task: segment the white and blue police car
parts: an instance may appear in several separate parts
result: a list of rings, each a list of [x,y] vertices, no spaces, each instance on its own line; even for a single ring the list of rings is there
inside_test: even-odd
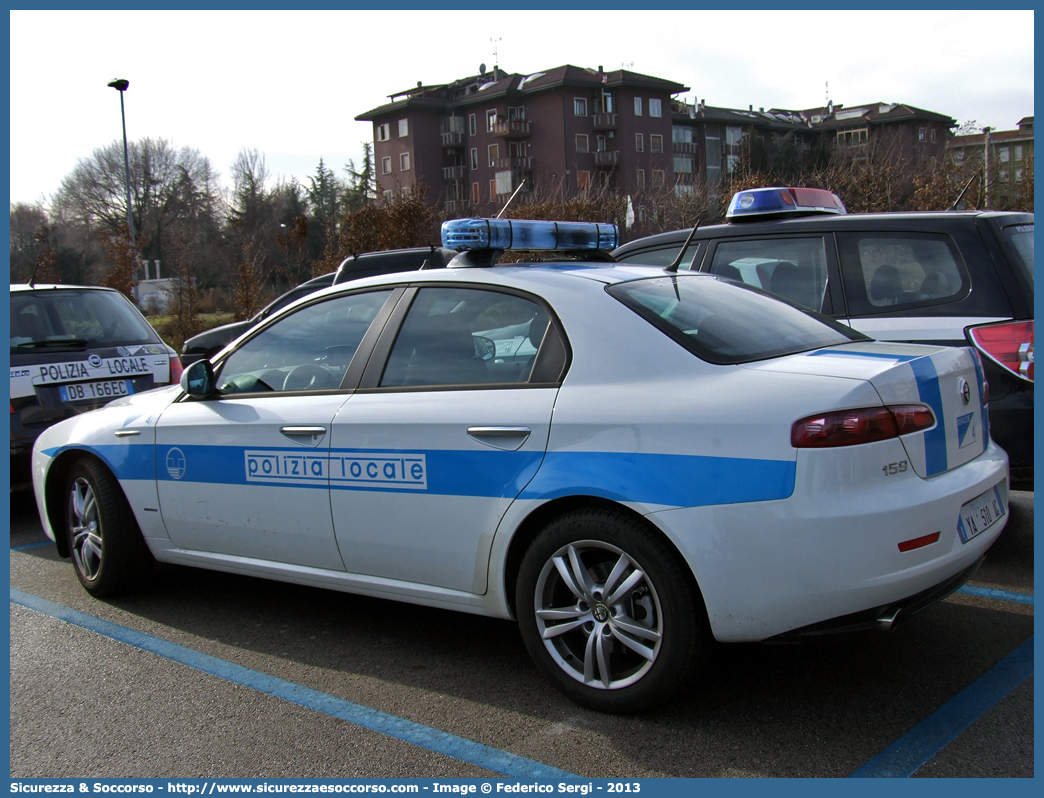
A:
[[[618,231],[611,225],[468,219],[444,223],[443,244],[461,252],[447,268],[373,277],[322,290],[287,307],[210,361],[189,365],[179,386],[129,396],[51,427],[35,443],[32,475],[44,528],[90,594],[106,596],[141,585],[154,559],[517,620],[535,662],[572,700],[604,711],[633,711],[654,705],[696,680],[713,641],[764,641],[861,628],[884,628],[947,595],[970,577],[1007,521],[1008,458],[990,439],[982,364],[972,348],[880,343],[752,287],[713,275],[610,262]],[[557,250],[549,262],[496,266],[496,252],[510,248]]]

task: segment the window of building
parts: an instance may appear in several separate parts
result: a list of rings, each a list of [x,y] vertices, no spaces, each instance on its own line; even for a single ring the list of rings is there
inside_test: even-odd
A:
[[[596,135],[596,152],[602,152],[606,150],[606,137],[603,135]]]
[[[692,156],[674,156],[673,161],[673,165],[675,173],[692,173],[694,164]]]
[[[400,171],[410,171],[410,152],[400,153]]]
[[[663,153],[663,137],[659,134],[650,134],[650,151],[653,153]]]
[[[588,189],[590,186],[590,171],[577,171],[577,187],[581,190]]]
[[[1015,182],[1022,182],[1023,178],[1023,169],[1018,167],[1015,171]]]
[[[394,194],[392,190],[384,190],[382,193],[384,200],[389,202],[393,200]]]
[[[999,170],[999,180],[1002,182],[1009,182],[1010,177],[1009,170],[1005,169]]]
[[[472,201],[474,204],[478,204],[480,200],[480,188],[478,182],[472,182]]]
[[[603,113],[609,114],[614,112],[614,107],[612,94],[609,92],[603,91],[600,96],[600,100],[596,100],[600,106],[600,112]]]
[[[636,116],[643,116],[642,101],[642,97],[634,97],[634,112]]]
[[[408,136],[408,119],[400,119],[398,122],[398,134],[399,138]]]
[[[377,126],[376,133],[377,141],[386,141],[390,139],[390,123],[384,123]]]
[[[478,149],[473,147],[470,152],[471,152],[471,170],[476,170],[479,168]]]
[[[575,134],[575,146],[576,152],[583,153],[589,152],[589,138],[587,134]]]
[[[652,170],[651,176],[652,180],[652,186],[656,187],[658,186],[662,186],[664,182],[665,174],[663,170]]]
[[[586,98],[574,98],[574,115],[579,116],[587,116],[587,102]]]
[[[386,156],[382,158],[382,174],[390,174],[392,171],[392,160],[390,156]]]
[[[644,133],[635,133],[635,147],[637,152],[644,152]]]
[[[526,157],[526,142],[522,142],[509,142],[509,157]]]
[[[934,143],[936,140],[936,129],[931,127],[930,132],[930,141]]]
[[[492,144],[487,147],[488,166],[494,167],[496,166],[496,162],[499,158],[499,144]]]
[[[998,148],[998,153],[1000,163],[1005,163],[1009,162],[1010,158],[1010,148],[1006,146]]]
[[[489,181],[490,201],[495,201],[497,194],[497,183],[496,179],[494,179]]]
[[[491,109],[486,111],[487,132],[492,132],[494,127],[497,120],[497,113],[496,109]]]
[[[524,106],[518,106],[516,107],[508,107],[508,120],[525,120],[525,110]]]
[[[661,108],[661,100],[656,98],[649,98],[649,115],[652,117],[662,117]]]
[[[1014,160],[1017,162],[1021,162],[1023,159],[1023,145],[1014,145]]]
[[[639,188],[645,188],[645,169],[638,169],[636,176],[636,186]]]
[[[693,131],[691,127],[685,126],[672,126],[672,141],[679,143],[693,143]]]
[[[861,128],[838,131],[836,138],[836,142],[838,146],[852,146],[866,144],[868,140],[868,128]]]
[[[477,133],[477,122],[475,114],[470,114],[468,120],[469,118],[469,135],[474,137]]]
[[[922,127],[918,129],[918,141],[922,143],[926,141],[927,137],[927,129]]]
[[[676,196],[689,196],[694,194],[694,186],[690,184],[683,184],[679,183],[675,185],[674,189]]]
[[[732,174],[738,170],[740,161],[740,156],[730,154],[726,156],[726,170],[727,174]]]
[[[401,188],[400,192],[402,197],[407,197],[412,196],[413,186],[407,185]]]

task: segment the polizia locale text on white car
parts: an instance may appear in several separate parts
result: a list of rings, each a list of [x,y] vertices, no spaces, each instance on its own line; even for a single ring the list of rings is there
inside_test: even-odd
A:
[[[1007,521],[1008,459],[989,438],[986,387],[978,354],[969,348],[879,343],[823,317],[724,277],[610,262],[619,233],[612,225],[466,219],[443,224],[443,246],[461,251],[448,268],[384,275],[322,290],[287,307],[208,360],[187,367],[179,385],[133,395],[52,426],[35,443],[32,475],[43,526],[89,592],[100,597],[139,587],[157,560],[516,620],[538,668],[575,702],[602,711],[627,712],[651,707],[697,681],[714,641],[763,641],[866,628],[884,628],[951,593],[971,576]],[[498,253],[508,249],[554,249],[550,261],[497,266]]]

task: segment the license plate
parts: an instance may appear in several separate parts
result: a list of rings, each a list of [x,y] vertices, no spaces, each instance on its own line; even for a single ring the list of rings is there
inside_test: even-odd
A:
[[[59,390],[62,401],[67,402],[91,401],[115,398],[133,393],[133,386],[130,380],[112,380],[106,381],[60,385]]]
[[[1000,521],[1004,516],[1006,511],[997,486],[964,504],[961,509],[958,524],[958,532],[963,543],[967,543],[971,539],[984,532]]]

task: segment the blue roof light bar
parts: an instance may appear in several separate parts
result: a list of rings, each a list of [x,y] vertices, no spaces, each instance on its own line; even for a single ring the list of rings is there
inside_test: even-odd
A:
[[[752,221],[761,219],[820,214],[846,214],[847,212],[841,200],[836,194],[824,189],[770,187],[742,191],[735,193],[731,201],[726,216],[727,222]]]
[[[598,250],[609,251],[619,246],[619,232],[616,225],[596,223],[468,218],[443,222],[441,235],[443,246],[457,251],[490,249],[505,250],[539,250],[544,251],[563,250],[567,251]]]

